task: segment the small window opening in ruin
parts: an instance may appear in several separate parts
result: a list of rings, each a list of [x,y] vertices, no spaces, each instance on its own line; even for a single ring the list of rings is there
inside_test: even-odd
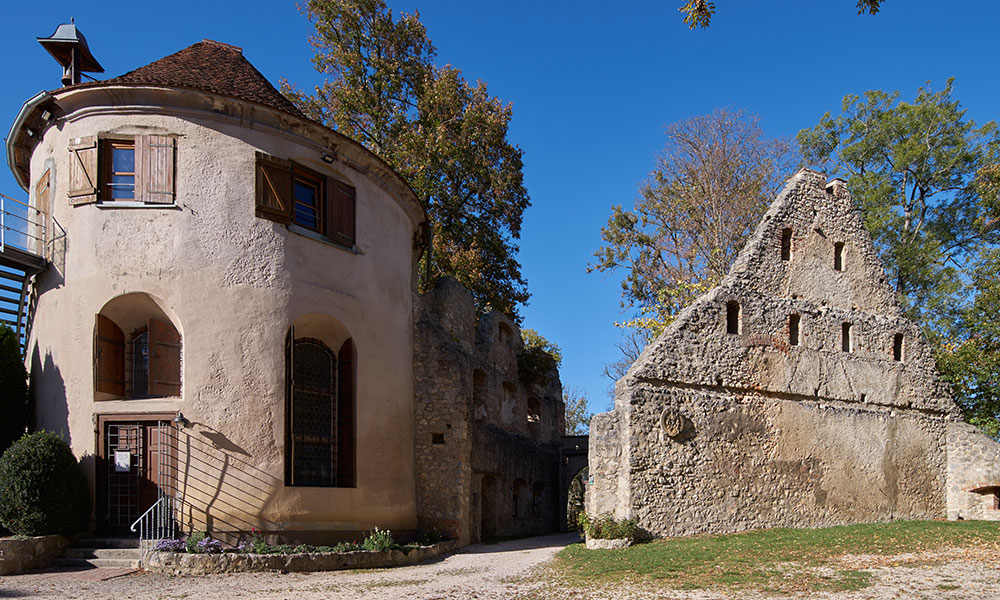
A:
[[[844,242],[836,242],[834,245],[834,269],[837,271],[845,271],[844,256]]]
[[[781,242],[781,260],[785,261],[789,261],[791,257],[792,243],[792,231],[790,228],[786,228],[782,231]]]
[[[487,382],[485,372],[479,369],[473,369],[473,416],[475,420],[483,420],[487,415],[486,399],[487,391]]]
[[[898,333],[894,335],[893,344],[893,359],[898,362],[903,360],[904,342],[904,337],[902,333]]]
[[[443,433],[432,433],[432,444],[437,445],[441,445],[445,444],[445,438]]]
[[[1000,510],[1000,488],[994,488],[992,495],[992,509],[996,510]]]
[[[852,323],[842,323],[842,351],[850,353],[853,352],[852,327]]]
[[[537,437],[540,432],[541,420],[541,408],[539,400],[536,398],[529,398],[527,406],[527,423],[529,431],[532,437]]]
[[[799,345],[800,341],[800,337],[799,333],[800,327],[800,322],[801,318],[799,314],[791,314],[789,317],[789,344],[793,346]]]
[[[501,322],[498,327],[500,341],[504,344],[510,344],[512,339],[513,335],[511,328],[505,323]]]
[[[742,332],[741,308],[739,302],[734,300],[727,302],[727,333],[736,335]]]

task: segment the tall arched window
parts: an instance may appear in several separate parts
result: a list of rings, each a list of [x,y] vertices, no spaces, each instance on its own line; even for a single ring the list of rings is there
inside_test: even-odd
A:
[[[336,354],[323,340],[310,337],[296,337],[295,327],[290,330],[286,344],[287,397],[286,430],[286,484],[293,486],[334,487],[351,487],[355,485],[354,394],[353,377],[353,347],[351,339],[344,340]]]

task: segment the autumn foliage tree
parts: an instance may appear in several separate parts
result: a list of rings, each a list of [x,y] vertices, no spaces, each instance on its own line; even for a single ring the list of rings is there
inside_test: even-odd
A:
[[[518,309],[529,297],[516,255],[523,211],[530,205],[522,174],[522,150],[507,139],[512,107],[489,95],[486,82],[469,83],[457,67],[434,65],[435,49],[418,14],[394,16],[382,0],[309,0],[302,9],[316,29],[311,41],[315,49],[314,64],[327,80],[310,94],[283,83],[283,91],[310,117],[359,141],[396,169],[409,182],[425,204],[433,228],[433,252],[425,253],[420,285],[427,290],[440,275],[453,275],[474,293],[480,311],[497,310],[518,319]]]
[[[697,27],[708,28],[716,11],[715,2],[708,0],[682,0],[682,6],[677,10],[683,14],[683,20],[692,30]],[[867,13],[873,15],[878,13],[884,0],[857,0],[857,14],[862,14]]]
[[[636,311],[635,316],[624,324],[650,336],[658,335],[681,309],[720,281],[792,169],[793,158],[788,141],[766,138],[759,126],[757,117],[744,111],[719,109],[708,115],[694,117],[669,126],[666,131],[667,143],[632,209],[616,205],[602,233],[603,246],[595,253],[595,261],[588,267],[592,271],[621,272],[623,305]],[[633,341],[629,347],[645,345]]]

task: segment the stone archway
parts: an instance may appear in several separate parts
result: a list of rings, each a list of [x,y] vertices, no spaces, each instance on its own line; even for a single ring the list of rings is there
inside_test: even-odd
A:
[[[561,440],[559,520],[559,531],[563,532],[567,531],[566,509],[568,501],[568,492],[571,481],[580,471],[588,466],[588,448],[589,436],[585,435],[578,436],[562,436]]]

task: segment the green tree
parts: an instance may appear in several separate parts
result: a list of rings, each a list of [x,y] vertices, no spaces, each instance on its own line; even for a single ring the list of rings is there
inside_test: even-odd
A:
[[[697,27],[708,28],[716,10],[715,3],[710,0],[682,0],[683,4],[678,11],[683,13],[683,21],[688,24],[690,29],[694,29]],[[884,0],[857,0],[857,10],[859,15],[866,13],[873,15],[878,13]]]
[[[563,398],[565,407],[564,420],[564,435],[585,435],[589,433],[589,425],[593,414],[589,410],[588,401],[585,395],[573,388],[566,388],[563,393]]]
[[[986,253],[973,272],[972,285],[975,295],[973,302],[960,316],[960,331],[964,334],[961,340],[945,340],[937,352],[938,365],[944,377],[951,385],[967,419],[995,438],[1000,437],[1000,280],[996,277],[1000,270],[1000,251],[995,249]]]
[[[308,116],[359,141],[397,170],[408,181],[425,204],[433,228],[433,252],[424,253],[420,289],[428,290],[441,275],[453,275],[473,293],[480,311],[497,310],[518,320],[518,309],[529,297],[516,255],[523,212],[531,204],[523,182],[522,150],[507,139],[512,107],[489,95],[486,82],[468,83],[458,68],[434,66],[435,49],[418,14],[394,16],[382,0],[311,0],[302,8],[316,29],[311,41],[315,49],[314,64],[328,79],[310,95],[283,84],[283,90]]]
[[[601,233],[604,244],[587,270],[623,272],[622,304],[638,313],[623,325],[642,331],[645,338],[634,343],[639,350],[666,327],[683,307],[718,283],[725,274],[773,198],[792,171],[793,156],[788,141],[764,137],[756,116],[743,111],[717,109],[713,113],[684,120],[666,128],[667,143],[632,210],[617,204]]]
[[[19,344],[15,333],[6,326],[0,326],[0,415],[4,415],[0,421],[0,454],[27,431],[28,420],[28,399],[27,374],[21,356]]]
[[[899,92],[868,91],[863,96],[849,95],[844,98],[840,116],[823,115],[818,125],[797,134],[805,160],[845,178],[907,315],[925,326],[933,336],[953,335],[957,316],[955,309],[963,305],[963,274],[997,238],[990,201],[980,193],[993,185],[1000,146],[997,124],[991,121],[980,127],[965,118],[965,110],[952,98],[953,80],[949,80],[941,92],[921,87],[912,103],[899,100]]]

